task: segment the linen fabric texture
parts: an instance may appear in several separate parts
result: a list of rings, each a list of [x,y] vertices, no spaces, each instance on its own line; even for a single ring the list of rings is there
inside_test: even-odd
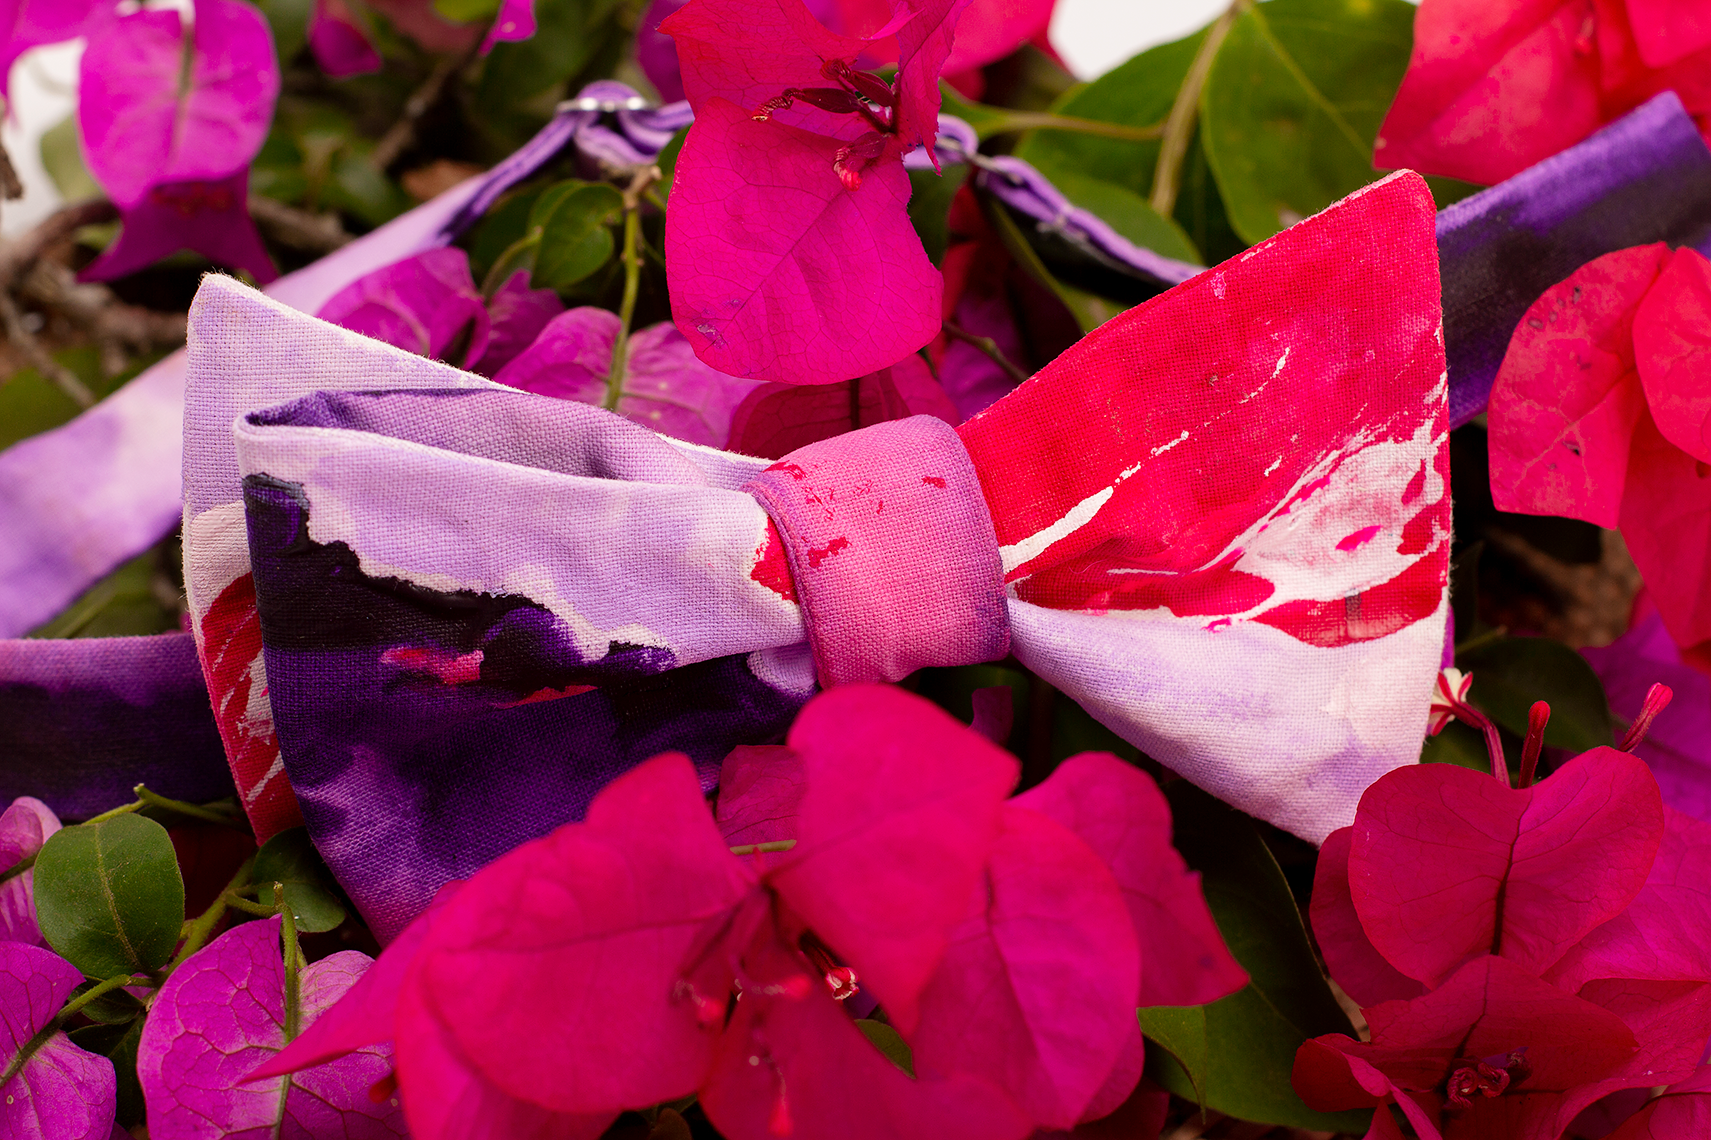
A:
[[[444,883],[580,814],[611,776],[662,750],[687,752],[709,789],[730,746],[776,740],[817,683],[906,670],[921,658],[964,664],[1009,651],[1128,740],[1214,793],[1315,841],[1350,819],[1361,791],[1386,770],[1416,760],[1444,634],[1449,529],[1444,365],[1431,199],[1419,177],[1400,173],[1110,322],[955,433],[914,420],[871,427],[772,463],[668,439],[599,409],[504,388],[293,312],[227,279],[208,278],[191,311],[185,547],[205,664],[246,657],[238,628],[258,630],[261,658],[207,677],[229,741],[261,746],[232,750],[235,777],[261,831],[280,822],[267,782],[288,783],[326,860],[384,941],[404,926]],[[949,590],[943,625],[893,621],[891,608]]]

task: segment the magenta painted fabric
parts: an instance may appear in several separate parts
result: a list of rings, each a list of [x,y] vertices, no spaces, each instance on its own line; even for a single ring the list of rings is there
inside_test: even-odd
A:
[[[660,25],[676,42],[684,89],[697,117],[678,161],[665,239],[673,318],[700,358],[724,373],[755,379],[811,384],[845,380],[885,367],[925,344],[938,332],[941,283],[905,213],[910,189],[901,158],[917,146],[931,147],[937,130],[938,77],[963,0],[909,0],[898,5],[891,26],[903,48],[896,79],[889,83],[854,69],[869,40],[836,35],[817,21],[800,0],[694,0]]]
[[[366,1046],[283,1082],[279,1077],[251,1080],[250,1072],[285,1047],[286,996],[279,917],[241,924],[219,937],[176,968],[153,1002],[137,1050],[138,1073],[147,1106],[150,1134],[168,1140],[215,1140],[222,1137],[316,1140],[333,1135],[354,1140],[391,1140],[409,1136],[396,1095],[374,1098],[369,1091],[391,1072],[391,1049],[383,1045]],[[308,1029],[361,978],[372,962],[357,951],[342,951],[308,965],[299,975],[299,1025]]]
[[[998,660],[1008,653],[1010,638],[998,544],[977,474],[953,428],[932,416],[917,416],[825,440],[794,451],[743,486],[761,502],[777,526],[794,591],[807,621],[818,676],[822,687],[857,681],[899,681],[920,667]]]
[[[0,1133],[30,1140],[110,1140],[115,1113],[116,1081],[112,1061],[74,1046],[63,1032],[54,1034],[7,1084],[0,1102]],[[11,1059],[38,1032],[48,1026],[84,978],[76,968],[48,950],[18,942],[0,941],[0,1053]]]

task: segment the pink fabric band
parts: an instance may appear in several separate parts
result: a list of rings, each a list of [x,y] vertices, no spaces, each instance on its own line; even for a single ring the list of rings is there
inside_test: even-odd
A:
[[[955,429],[932,416],[917,416],[872,426],[809,445],[790,453],[743,487],[763,505],[780,531],[822,687],[858,681],[898,681],[920,667],[962,665],[999,659],[1009,651],[1010,633],[997,537],[976,470]]]

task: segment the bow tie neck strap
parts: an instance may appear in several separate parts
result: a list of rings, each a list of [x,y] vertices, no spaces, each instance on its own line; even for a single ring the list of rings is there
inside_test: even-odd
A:
[[[1000,659],[1009,651],[1010,635],[998,542],[978,475],[955,429],[932,416],[913,416],[814,443],[790,453],[744,485],[774,520],[807,629],[821,686],[861,681],[898,681],[921,667],[963,665]]]

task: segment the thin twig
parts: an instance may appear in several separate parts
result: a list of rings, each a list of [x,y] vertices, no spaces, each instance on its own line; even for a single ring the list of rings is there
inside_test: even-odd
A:
[[[248,200],[249,213],[266,235],[281,244],[313,255],[325,255],[349,243],[353,238],[344,229],[337,215],[333,213],[318,214],[294,207],[264,195],[251,195]]]
[[[474,59],[479,46],[479,40],[459,55],[442,57],[425,81],[406,100],[399,119],[376,144],[368,160],[376,170],[384,171],[413,143],[418,122],[438,101],[447,83]]]
[[[0,246],[0,289],[9,289],[50,247],[71,236],[83,226],[103,223],[118,219],[118,210],[112,203],[101,199],[93,199],[65,206],[46,218],[31,230]]]
[[[1181,168],[1196,125],[1200,95],[1218,52],[1237,18],[1254,0],[1235,0],[1209,29],[1189,67],[1166,121],[1161,148],[1156,167],[1150,205],[1162,216],[1169,217],[1173,212],[1179,186]]]
[[[0,145],[0,196],[7,200],[14,200],[24,197],[24,188],[3,145]]]
[[[79,378],[53,358],[23,323],[21,314],[10,292],[0,288],[0,324],[10,342],[17,347],[31,364],[82,408],[91,408],[96,402],[96,396]]]
[[[1011,380],[1018,384],[1027,380],[1029,375],[1006,357],[994,339],[975,335],[950,321],[943,321],[944,332],[953,339],[969,344],[986,356],[1002,369]]]

